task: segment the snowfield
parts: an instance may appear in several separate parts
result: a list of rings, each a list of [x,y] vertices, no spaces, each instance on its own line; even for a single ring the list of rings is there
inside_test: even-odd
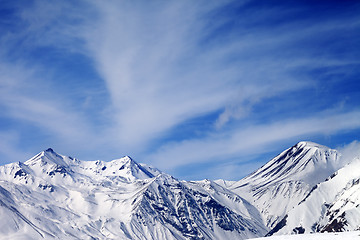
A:
[[[125,157],[108,162],[100,161],[83,161],[70,157],[61,155],[50,149],[41,152],[27,161],[8,164],[0,167],[0,239],[124,239],[175,239],[179,240],[216,239],[264,239],[268,240],[297,239],[360,239],[360,214],[360,156],[345,160],[338,151],[310,142],[300,142],[281,153],[253,173],[238,181],[217,180],[189,181],[181,181],[152,167],[138,163],[129,157]]]
[[[286,235],[274,236],[268,237],[254,238],[254,240],[359,240],[360,238],[360,231],[351,231],[349,232],[328,233],[320,233],[308,234],[290,235]]]
[[[19,162],[6,165],[0,167],[0,239],[138,239],[244,239],[263,236],[268,230],[263,224],[262,219],[257,209],[243,198],[211,181],[190,182],[180,181],[154,168],[136,163],[130,157],[126,157],[108,162],[96,161],[83,161],[58,154],[51,149],[40,153],[31,159],[23,163]]]
[[[256,206],[262,214],[266,224],[269,228],[273,228],[284,218],[287,213],[301,202],[309,193],[315,184],[325,180],[329,176],[336,171],[336,167],[338,164],[340,155],[337,151],[315,143],[309,142],[299,142],[298,144],[284,151],[253,173],[243,179],[228,186],[229,189],[242,196],[247,196],[246,199]]]

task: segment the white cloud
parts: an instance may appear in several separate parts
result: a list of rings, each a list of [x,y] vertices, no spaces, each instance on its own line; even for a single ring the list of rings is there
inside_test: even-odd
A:
[[[340,113],[333,115],[320,115],[315,117],[292,119],[288,119],[268,124],[255,125],[243,128],[239,126],[236,131],[233,129],[225,134],[209,136],[203,139],[189,140],[178,143],[173,143],[165,145],[156,153],[149,156],[147,160],[160,168],[167,170],[182,166],[196,162],[218,161],[219,162],[235,157],[239,158],[240,163],[242,158],[250,155],[265,153],[273,149],[274,145],[283,142],[298,140],[305,136],[323,135],[332,134],[342,130],[360,128],[360,123],[358,120],[360,116],[360,111],[346,113]]]
[[[343,166],[356,159],[360,160],[360,142],[356,140],[355,140],[350,143],[340,147],[337,149],[341,154],[341,160],[339,163],[340,167]]]
[[[18,59],[10,66],[0,67],[1,74],[0,105],[5,108],[3,116],[25,122],[40,129],[45,128],[52,139],[61,139],[64,148],[89,150],[92,155],[100,146],[102,151],[119,151],[144,157],[138,161],[152,161],[153,165],[169,169],[186,164],[226,158],[267,151],[272,144],[314,134],[331,134],[337,131],[359,127],[357,111],[342,113],[335,111],[314,112],[312,117],[289,117],[285,115],[273,120],[266,119],[261,123],[252,121],[254,107],[273,98],[281,98],[283,94],[319,87],[318,83],[302,72],[319,68],[340,67],[356,63],[356,60],[340,59],[328,55],[325,48],[322,55],[315,55],[306,48],[299,49],[297,43],[320,35],[336,33],[340,29],[354,29],[360,22],[349,19],[313,23],[292,21],[271,27],[259,27],[247,24],[280,13],[276,8],[259,10],[256,14],[237,15],[235,26],[227,28],[226,24],[233,24],[233,16],[218,17],[215,13],[229,1],[211,3],[187,1],[157,2],[148,1],[141,4],[121,1],[87,1],[75,6],[68,2],[42,3],[36,0],[34,5],[19,12],[25,26],[20,35],[11,33],[0,39],[3,46],[11,45],[12,40],[18,38],[24,40],[18,47]],[[60,83],[56,76],[43,73],[57,67],[55,62],[42,66],[29,63],[29,59],[21,59],[21,53],[38,47],[61,48],[60,54],[80,53],[90,59],[107,87],[110,103],[98,98],[94,99],[86,93],[95,89],[79,89],[85,97],[82,105],[70,95],[58,92],[56,88]],[[220,113],[216,118],[209,119],[213,127],[200,134],[202,138],[188,136],[186,140],[161,143],[161,138],[174,128],[189,120],[214,113]],[[96,101],[101,102],[96,110],[89,108]],[[148,149],[157,140],[159,149]],[[81,84],[87,79],[73,79]],[[238,123],[245,119],[246,125]],[[94,115],[99,119],[94,123]]]
[[[24,66],[20,64],[14,65],[10,65],[2,62],[0,70],[1,75],[3,76],[0,82],[0,106],[3,107],[3,115],[9,117],[16,119],[21,119],[35,124],[40,128],[45,128],[51,130],[57,135],[69,137],[69,135],[75,133],[73,126],[70,122],[75,123],[81,122],[74,112],[70,112],[68,108],[66,110],[60,103],[62,99],[57,99],[56,95],[53,95],[51,90],[44,80],[39,78],[37,73],[39,70],[35,68],[29,70]]]
[[[130,149],[143,148],[151,141],[161,136],[168,130],[189,119],[225,109],[215,124],[218,129],[232,119],[238,119],[246,115],[255,103],[284,92],[302,89],[308,85],[308,81],[299,81],[283,69],[287,67],[291,68],[294,63],[285,63],[286,59],[280,59],[276,62],[262,57],[255,51],[257,47],[268,48],[272,45],[263,40],[259,43],[253,39],[263,39],[264,36],[238,36],[210,47],[199,46],[200,42],[205,40],[214,28],[208,26],[208,20],[204,16],[211,11],[213,7],[198,6],[188,2],[156,4],[149,3],[144,6],[125,4],[117,5],[102,3],[97,6],[100,10],[100,17],[93,22],[92,31],[84,32],[86,42],[97,68],[107,85],[112,101],[114,128],[118,136],[118,143]],[[234,53],[241,57],[235,61],[228,61]],[[255,58],[249,60],[249,54]]]
[[[85,150],[91,151],[96,147],[100,147],[104,145],[110,145],[107,140],[97,136],[102,136],[104,130],[98,130],[87,117],[84,111],[79,111],[78,107],[72,105],[72,100],[67,98],[65,94],[60,91],[51,84],[51,74],[43,74],[43,70],[35,65],[30,69],[25,65],[21,63],[11,64],[2,61],[0,65],[0,73],[2,77],[0,80],[0,99],[1,121],[10,122],[9,126],[17,126],[8,129],[4,127],[0,128],[0,132],[4,137],[1,142],[2,154],[8,158],[12,156],[24,156],[31,157],[28,154],[31,144],[37,144],[37,149],[34,149],[33,154],[48,147],[55,147],[55,145],[73,152],[76,148],[79,152]],[[19,158],[18,160],[27,160]]]
[[[0,152],[1,162],[2,164],[7,163],[22,161],[23,161],[31,157],[31,153],[27,152],[21,148],[19,146],[19,138],[18,133],[17,133],[13,131],[3,131],[1,132],[0,133]]]

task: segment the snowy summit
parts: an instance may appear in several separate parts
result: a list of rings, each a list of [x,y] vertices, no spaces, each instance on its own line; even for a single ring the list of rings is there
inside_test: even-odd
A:
[[[8,164],[0,167],[0,208],[1,219],[0,239],[172,239],[247,239],[274,235],[270,239],[285,239],[288,234],[299,234],[352,231],[360,229],[360,155],[342,164],[342,154],[335,150],[310,142],[300,142],[284,151],[257,170],[239,181],[213,180],[193,181],[181,181],[155,168],[136,162],[128,156],[108,162],[100,161],[83,161],[59,154],[50,148],[36,155],[27,161]],[[339,235],[320,235],[309,236],[335,237]],[[356,236],[356,232],[340,236]],[[299,236],[289,239],[303,239]]]

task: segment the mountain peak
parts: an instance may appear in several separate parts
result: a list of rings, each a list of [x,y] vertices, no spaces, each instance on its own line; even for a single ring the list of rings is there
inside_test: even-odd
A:
[[[127,155],[122,158],[123,159],[129,161],[135,161],[129,156]]]
[[[129,167],[131,166],[138,165],[138,163],[129,156],[125,156],[121,158],[121,159],[124,164],[124,165],[128,165]]]
[[[252,181],[256,179],[261,182],[265,178],[268,182],[281,181],[282,179],[293,180],[301,180],[315,183],[333,173],[335,164],[338,161],[339,155],[337,151],[316,143],[306,141],[302,141],[287,149],[271,160],[252,174],[245,178]]]
[[[339,161],[340,155],[337,151],[313,142],[302,141],[287,149],[278,155],[254,172],[243,179],[231,185],[231,189],[236,191],[240,194],[249,194],[249,199],[253,201],[260,209],[267,226],[271,228],[275,227],[285,216],[288,210],[296,206],[300,201],[304,199],[314,186],[323,181],[336,171],[337,162]]]
[[[49,148],[41,152],[32,158],[26,161],[25,164],[28,165],[32,166],[35,165],[40,164],[40,166],[43,166],[47,164],[53,164],[61,166],[68,166],[68,164],[65,160],[65,157],[55,152],[52,148]]]
[[[320,144],[314,142],[308,141],[302,141],[298,142],[295,146],[292,147],[301,148],[307,147],[310,148],[318,148],[329,149],[329,148]]]
[[[200,181],[181,181],[152,167],[138,163],[128,156],[111,161],[82,161],[58,154],[51,148],[46,149],[24,163],[13,163],[0,167],[0,210],[3,214],[5,228],[0,228],[0,238],[30,234],[34,239],[55,237],[66,238],[77,236],[82,239],[91,238],[133,239],[139,236],[144,239],[245,239],[262,236],[269,230],[277,234],[319,231],[348,230],[359,229],[359,173],[359,162],[355,161],[356,165],[348,165],[333,174],[334,166],[340,155],[337,151],[312,142],[302,141],[282,152],[246,178],[236,182],[229,182],[221,180],[215,182],[207,179]],[[5,221],[11,218],[15,221]],[[78,226],[79,218],[82,222]]]
[[[55,152],[52,148],[51,148],[46,149],[44,152],[56,153]]]

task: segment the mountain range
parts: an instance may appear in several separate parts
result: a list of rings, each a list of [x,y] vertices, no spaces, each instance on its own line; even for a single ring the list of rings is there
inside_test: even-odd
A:
[[[246,239],[274,235],[348,231],[360,230],[360,155],[346,160],[339,151],[311,142],[300,142],[283,152],[249,175],[238,181],[215,180],[191,181],[179,180],[153,167],[137,163],[128,156],[108,162],[100,161],[83,161],[59,154],[50,148],[23,162],[18,162],[0,166],[0,239]]]

